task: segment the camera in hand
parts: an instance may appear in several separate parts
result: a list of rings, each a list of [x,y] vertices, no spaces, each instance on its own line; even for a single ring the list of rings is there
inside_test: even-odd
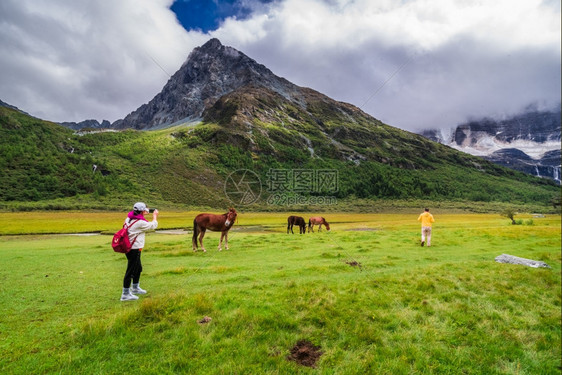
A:
[[[156,209],[157,208],[149,208],[149,213],[153,213]]]

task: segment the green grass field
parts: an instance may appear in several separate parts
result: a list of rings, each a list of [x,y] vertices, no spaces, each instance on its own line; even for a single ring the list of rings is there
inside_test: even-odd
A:
[[[219,233],[207,232],[205,253],[192,251],[190,234],[149,233],[142,257],[144,270],[140,285],[150,293],[133,302],[119,302],[126,262],[124,255],[111,251],[111,235],[122,224],[123,214],[66,212],[46,213],[1,213],[0,238],[0,374],[179,374],[561,374],[561,222],[559,214],[535,218],[530,215],[517,215],[524,225],[514,225],[497,214],[451,214],[436,212],[432,248],[420,247],[417,214],[368,214],[326,213],[333,231],[301,235],[286,235],[286,214],[242,213],[230,234],[228,251],[216,252]],[[288,360],[290,350],[300,340],[307,340],[319,347],[322,353],[313,369]],[[194,212],[162,212],[159,219],[161,229],[189,228]],[[547,262],[551,270],[496,263],[493,258],[504,253]],[[81,236],[62,234],[80,232],[99,232],[103,235]],[[206,315],[212,319],[209,323],[199,323]]]

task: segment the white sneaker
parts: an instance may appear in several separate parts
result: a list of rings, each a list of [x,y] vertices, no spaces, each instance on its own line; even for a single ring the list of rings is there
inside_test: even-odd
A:
[[[147,291],[141,288],[139,287],[141,286],[138,286],[131,288],[131,293],[134,294],[146,294],[147,292]]]
[[[139,298],[139,297],[132,294],[122,294],[121,299],[119,300],[124,301],[129,301],[138,300]]]

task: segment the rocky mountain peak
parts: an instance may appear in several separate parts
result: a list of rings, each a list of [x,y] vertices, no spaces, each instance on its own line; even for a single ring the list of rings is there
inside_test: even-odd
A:
[[[222,44],[218,38],[212,38],[202,46],[195,49],[200,49],[219,50],[222,46],[222,48],[226,48]]]
[[[222,96],[246,86],[264,87],[296,103],[300,102],[302,96],[300,88],[283,78],[277,76],[264,66],[234,48],[223,45],[218,39],[213,38],[201,46],[194,49],[181,67],[170,79],[159,94],[154,97],[149,103],[145,104],[121,120],[114,122],[113,127],[122,128],[151,129],[168,125],[181,121],[187,121],[201,118],[204,111],[214,105]]]

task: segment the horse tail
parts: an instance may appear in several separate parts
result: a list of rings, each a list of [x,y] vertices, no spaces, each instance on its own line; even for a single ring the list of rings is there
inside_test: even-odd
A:
[[[194,247],[194,248],[198,248],[197,241],[197,237],[199,233],[199,227],[198,227],[196,219],[194,219],[193,224],[193,232],[192,243]]]

